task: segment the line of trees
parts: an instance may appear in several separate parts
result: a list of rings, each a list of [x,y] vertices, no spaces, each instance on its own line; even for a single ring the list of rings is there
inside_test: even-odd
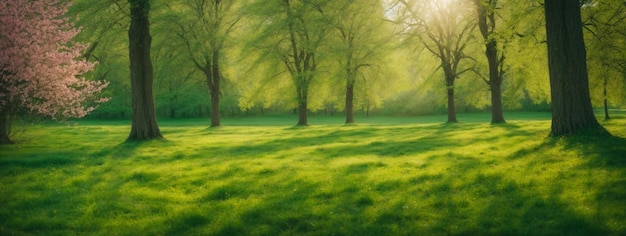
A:
[[[132,117],[133,123],[128,140],[162,138],[156,122],[157,115],[174,117],[211,115],[211,127],[220,126],[220,113],[283,111],[291,110],[298,115],[298,125],[307,125],[310,112],[345,112],[346,123],[353,123],[355,110],[368,114],[372,111],[392,113],[431,113],[447,110],[449,122],[457,122],[456,111],[491,109],[493,123],[505,123],[504,109],[525,109],[535,104],[551,104],[553,115],[552,135],[575,133],[579,129],[602,129],[593,115],[592,102],[603,105],[608,120],[608,107],[622,107],[626,82],[625,7],[622,2],[548,0],[544,2],[515,0],[342,0],[335,1],[313,0],[112,0],[100,1],[74,0],[67,17],[84,30],[73,40],[90,43],[88,47],[76,47],[90,63],[97,63],[96,69],[84,68],[79,72],[94,81],[110,81],[110,88],[101,94],[112,99],[92,114],[97,117]],[[12,102],[0,108],[2,120],[14,116]],[[2,82],[8,84],[14,73],[4,63],[2,69]],[[94,82],[87,94],[94,94],[106,87],[106,82]],[[81,106],[94,107],[80,102],[74,103]]]
[[[219,126],[219,114],[240,114],[294,111],[299,115],[298,123],[305,124],[305,114],[346,112],[346,122],[354,122],[353,112],[374,112],[390,114],[417,114],[449,111],[449,121],[455,121],[454,111],[481,110],[492,109],[492,123],[505,122],[503,110],[536,108],[541,103],[546,110],[550,102],[545,28],[543,18],[543,4],[539,2],[510,0],[388,1],[345,0],[328,3],[324,1],[226,1],[222,0],[166,1],[152,0],[152,31],[155,64],[155,87],[156,113],[162,117],[182,117],[211,116],[212,126]],[[99,45],[90,53],[91,60],[100,62],[93,76],[114,82],[119,88],[109,92],[112,100],[92,115],[99,117],[126,117],[128,108],[128,82],[124,82],[126,57],[113,57],[126,49],[122,34],[128,26],[124,19],[127,6],[124,1],[109,0],[107,4],[92,4],[88,1],[76,0],[71,13],[80,17],[76,24],[83,26],[81,40]],[[613,18],[624,6],[620,4],[599,2],[581,7],[585,23],[585,35],[588,49],[601,48],[589,53],[591,98],[595,105],[603,105],[602,81],[607,77],[607,107],[623,106],[623,72],[618,69],[623,60],[623,46],[617,39],[595,31],[602,30],[617,36],[624,22]],[[615,60],[607,61],[593,55],[601,50],[612,50]],[[611,75],[603,76],[598,73],[610,71]],[[600,62],[611,69],[600,68]]]

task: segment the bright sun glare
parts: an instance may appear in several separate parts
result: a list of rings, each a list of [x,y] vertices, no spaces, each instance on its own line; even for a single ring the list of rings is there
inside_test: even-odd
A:
[[[431,0],[433,1],[440,2],[440,5],[443,6],[448,7],[451,3],[452,2],[454,1],[452,0]]]

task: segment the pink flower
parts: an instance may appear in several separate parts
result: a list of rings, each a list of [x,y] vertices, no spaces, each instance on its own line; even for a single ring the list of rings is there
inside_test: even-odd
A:
[[[97,97],[98,93],[108,86],[108,82],[86,80],[79,76],[93,69],[95,64],[82,59],[82,51],[88,47],[84,44],[76,43],[71,41],[80,31],[64,17],[69,5],[66,1],[54,0],[5,0],[0,2],[0,111],[5,111],[8,106],[57,119],[85,116],[101,103],[109,99]]]

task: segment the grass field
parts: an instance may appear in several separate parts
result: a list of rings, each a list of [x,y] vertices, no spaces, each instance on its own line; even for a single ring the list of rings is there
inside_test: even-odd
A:
[[[161,120],[160,125],[166,140],[143,143],[123,143],[130,129],[128,121],[82,121],[70,126],[63,124],[41,124],[28,127],[28,131],[17,138],[18,144],[0,147],[0,235],[626,235],[626,116],[601,123],[617,137],[548,138],[550,122],[548,113],[506,113],[507,125],[489,125],[489,114],[459,114],[459,124],[444,124],[444,116],[408,117],[357,117],[357,125],[343,125],[343,117],[310,117],[311,127],[294,127],[296,116],[237,118],[225,118],[221,128],[208,129],[209,120]]]

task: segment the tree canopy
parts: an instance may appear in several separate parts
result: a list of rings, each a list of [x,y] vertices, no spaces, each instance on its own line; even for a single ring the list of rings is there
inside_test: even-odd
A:
[[[353,114],[381,114],[410,115],[449,112],[449,121],[455,121],[454,112],[500,110],[504,112],[514,110],[548,111],[551,105],[544,12],[544,4],[539,1],[499,0],[410,1],[398,0],[373,1],[365,0],[315,1],[306,0],[170,1],[152,0],[150,17],[153,42],[155,112],[158,117],[203,117],[216,114],[237,115],[292,112],[299,114],[298,124],[307,124],[306,115],[344,113],[347,122],[355,121]],[[130,116],[130,84],[127,78],[129,60],[123,56],[128,47],[125,37],[129,22],[127,2],[111,0],[94,4],[85,0],[75,0],[68,14],[82,30],[75,40],[91,43],[86,55],[90,61],[98,63],[87,79],[111,81],[110,88],[103,93],[112,99],[93,112],[93,117],[122,118]],[[577,6],[582,18],[589,71],[590,98],[593,107],[624,108],[625,73],[624,64],[624,5],[617,2],[587,1]],[[503,117],[494,116],[492,122],[504,121]],[[499,87],[501,96],[499,103],[495,95]]]
[[[64,16],[67,11],[67,3],[53,0],[38,1],[18,0],[10,0],[0,3],[0,143],[10,143],[9,136],[12,121],[17,115],[26,114],[40,115],[54,119],[61,119],[75,117],[83,117],[96,108],[99,103],[105,102],[107,98],[99,97],[98,93],[109,84],[104,81],[91,81],[84,79],[82,75],[92,70],[95,64],[86,60],[83,53],[87,53],[89,45],[71,41],[81,31]]]

